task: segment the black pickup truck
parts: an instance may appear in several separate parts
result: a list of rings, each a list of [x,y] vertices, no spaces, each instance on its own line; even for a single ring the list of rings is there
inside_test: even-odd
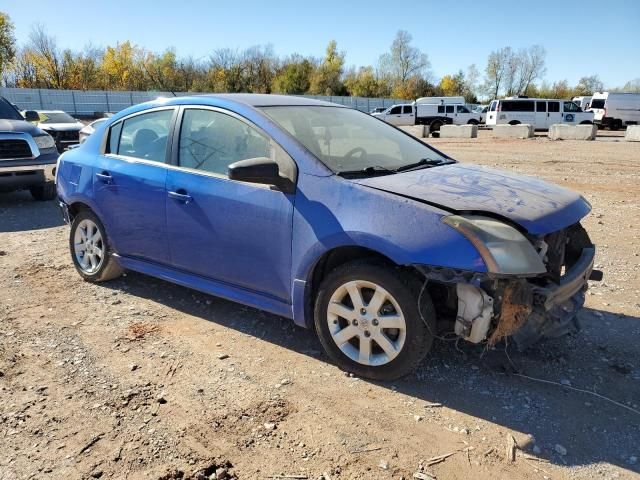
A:
[[[59,156],[54,139],[47,133],[27,121],[33,115],[37,116],[36,112],[26,112],[26,120],[14,106],[4,98],[0,96],[0,192],[28,189],[36,200],[51,200],[56,197],[55,176],[56,163]]]

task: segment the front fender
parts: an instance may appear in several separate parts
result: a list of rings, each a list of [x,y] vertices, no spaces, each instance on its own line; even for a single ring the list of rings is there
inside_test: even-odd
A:
[[[381,254],[399,265],[409,265],[420,264],[460,269],[469,271],[486,272],[487,268],[479,252],[462,234],[440,221],[448,213],[432,206],[390,193],[354,183],[339,177],[312,177],[302,174],[300,178],[296,196],[293,223],[292,276],[292,305],[294,321],[302,326],[306,323],[304,317],[305,291],[317,263],[327,252],[340,247],[363,247]]]

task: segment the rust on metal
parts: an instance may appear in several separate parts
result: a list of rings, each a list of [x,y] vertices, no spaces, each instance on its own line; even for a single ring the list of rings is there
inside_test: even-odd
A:
[[[511,283],[506,286],[504,290],[502,303],[497,325],[490,337],[488,341],[490,345],[494,345],[500,340],[513,334],[522,327],[531,313],[532,309],[532,295],[531,290],[521,283]]]

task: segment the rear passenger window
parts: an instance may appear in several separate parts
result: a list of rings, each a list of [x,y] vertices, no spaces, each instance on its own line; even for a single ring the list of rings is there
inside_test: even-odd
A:
[[[550,102],[552,101],[548,102],[548,111],[551,112],[560,112],[560,103],[556,101],[557,102]]]
[[[501,111],[506,112],[534,112],[535,110],[533,101],[503,101]]]
[[[446,106],[446,113],[454,113],[454,107],[453,105],[450,105]]]
[[[137,158],[159,162],[164,162],[166,157],[166,151],[168,136],[172,118],[174,113],[174,109],[167,109],[134,116],[124,121],[122,125],[119,143],[117,150],[117,154]]]
[[[538,101],[537,103],[536,101],[536,111],[539,112],[546,112],[547,110],[546,106],[546,102],[542,101]]]
[[[403,109],[403,113],[405,114],[409,114],[413,113],[412,108],[412,106],[404,106]]]
[[[268,138],[242,121],[232,116],[220,112],[209,110],[189,109],[184,112],[179,141],[179,166],[224,175],[228,175],[228,166],[233,163],[242,160],[261,157],[271,158],[271,144]]]

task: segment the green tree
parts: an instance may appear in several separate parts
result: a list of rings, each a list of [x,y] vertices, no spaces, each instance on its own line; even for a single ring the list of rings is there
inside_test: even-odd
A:
[[[337,51],[337,44],[335,40],[331,40],[327,46],[324,59],[312,75],[309,92],[312,94],[329,95],[339,95],[344,93],[344,86],[341,79],[343,73],[345,53]]]
[[[380,96],[380,86],[375,74],[373,67],[368,66],[366,67],[360,67],[356,73],[355,67],[351,69],[346,76],[344,82],[345,87],[349,95],[353,96],[372,97]]]
[[[310,60],[296,55],[285,61],[283,66],[279,69],[273,78],[271,88],[274,93],[291,94],[301,94],[305,93],[309,90],[311,82],[311,78],[315,68],[314,64]]]
[[[4,78],[6,68],[14,59],[16,53],[14,31],[14,27],[8,15],[0,11],[0,79]]]

